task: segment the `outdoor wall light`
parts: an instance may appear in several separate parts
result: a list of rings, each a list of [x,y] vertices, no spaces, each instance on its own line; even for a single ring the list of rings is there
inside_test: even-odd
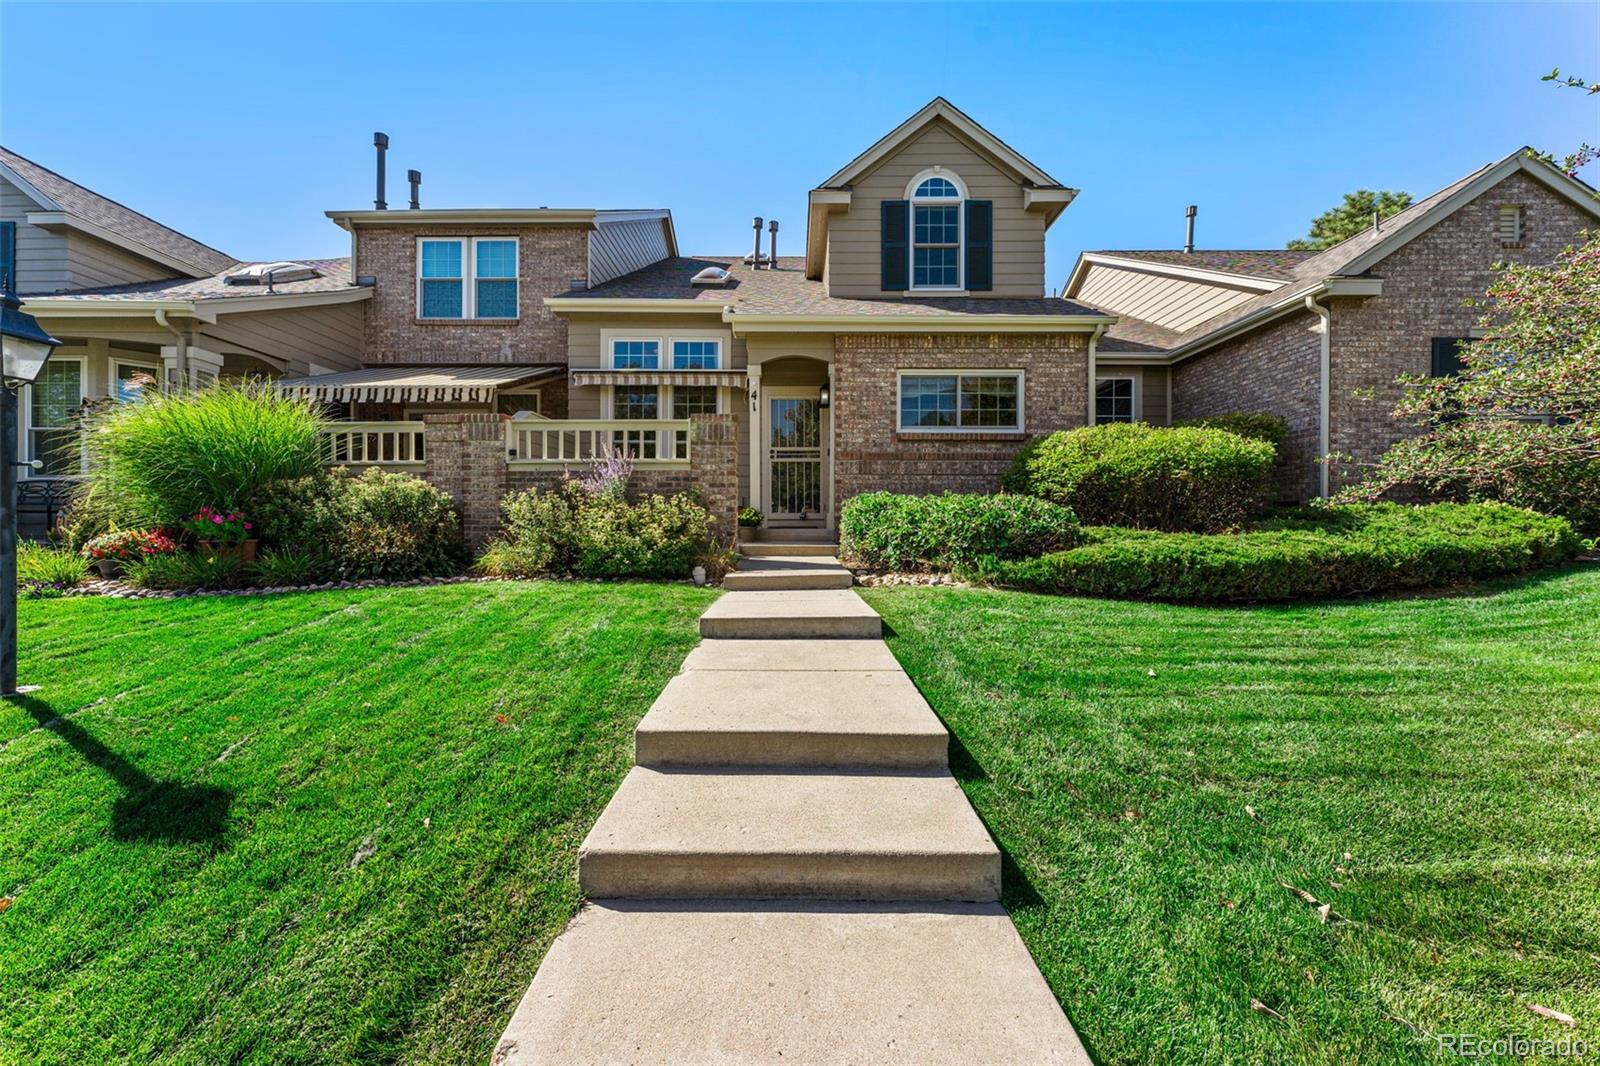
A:
[[[831,404],[831,390],[829,385],[825,383],[820,387],[819,396],[819,406],[823,409],[828,409]]]

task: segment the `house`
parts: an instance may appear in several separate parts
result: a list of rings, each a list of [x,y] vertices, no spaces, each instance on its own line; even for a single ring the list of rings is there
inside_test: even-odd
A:
[[[352,283],[346,260],[262,263],[243,262],[64,177],[12,151],[0,148],[0,223],[16,228],[16,288],[26,310],[62,342],[38,380],[20,395],[19,455],[39,468],[27,471],[19,486],[25,515],[33,529],[48,523],[58,508],[58,479],[81,475],[85,458],[75,443],[79,413],[86,401],[127,400],[148,383],[187,381],[196,385],[221,377],[273,376],[361,366],[363,304],[373,293]]]
[[[1289,435],[1278,486],[1282,499],[1303,500],[1336,490],[1348,472],[1320,459],[1334,452],[1360,462],[1374,460],[1411,429],[1390,416],[1401,394],[1400,375],[1445,375],[1456,371],[1459,345],[1477,336],[1480,311],[1466,301],[1482,298],[1494,278],[1496,262],[1548,263],[1600,218],[1596,191],[1522,148],[1470,174],[1340,244],[1322,251],[1235,250],[1098,251],[1081,255],[1062,294],[1118,316],[1098,346],[1094,366],[1101,418],[1179,419],[1239,411],[1269,411],[1288,420]]]

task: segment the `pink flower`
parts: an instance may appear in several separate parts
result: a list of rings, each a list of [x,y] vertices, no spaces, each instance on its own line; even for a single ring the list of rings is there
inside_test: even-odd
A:
[[[212,515],[211,521],[215,524],[222,524],[223,518],[219,515]]]

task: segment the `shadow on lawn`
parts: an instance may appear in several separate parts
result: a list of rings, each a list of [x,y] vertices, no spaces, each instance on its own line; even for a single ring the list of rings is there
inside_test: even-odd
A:
[[[10,697],[42,726],[61,737],[91,765],[109,775],[124,791],[112,808],[111,831],[116,840],[198,844],[219,847],[227,829],[232,796],[227,790],[208,785],[191,785],[176,781],[157,781],[109,748],[85,730],[53,709],[49,703],[26,695]]]

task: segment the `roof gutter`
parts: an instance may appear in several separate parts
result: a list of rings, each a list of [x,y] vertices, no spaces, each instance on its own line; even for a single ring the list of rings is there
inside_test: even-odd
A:
[[[1330,449],[1330,381],[1331,359],[1331,311],[1317,302],[1317,292],[1305,294],[1304,302],[1305,308],[1320,318],[1319,397],[1319,442],[1318,473],[1319,497],[1326,498],[1329,494],[1329,467],[1327,459]]]
[[[1102,325],[1096,328],[1089,338],[1087,348],[1087,396],[1086,425],[1091,426],[1095,425],[1097,377],[1097,347],[1099,339],[1110,326]]]
[[[154,318],[158,325],[170,332],[176,338],[175,359],[175,371],[180,387],[188,382],[188,336],[169,323],[165,309],[158,308],[154,312]]]

